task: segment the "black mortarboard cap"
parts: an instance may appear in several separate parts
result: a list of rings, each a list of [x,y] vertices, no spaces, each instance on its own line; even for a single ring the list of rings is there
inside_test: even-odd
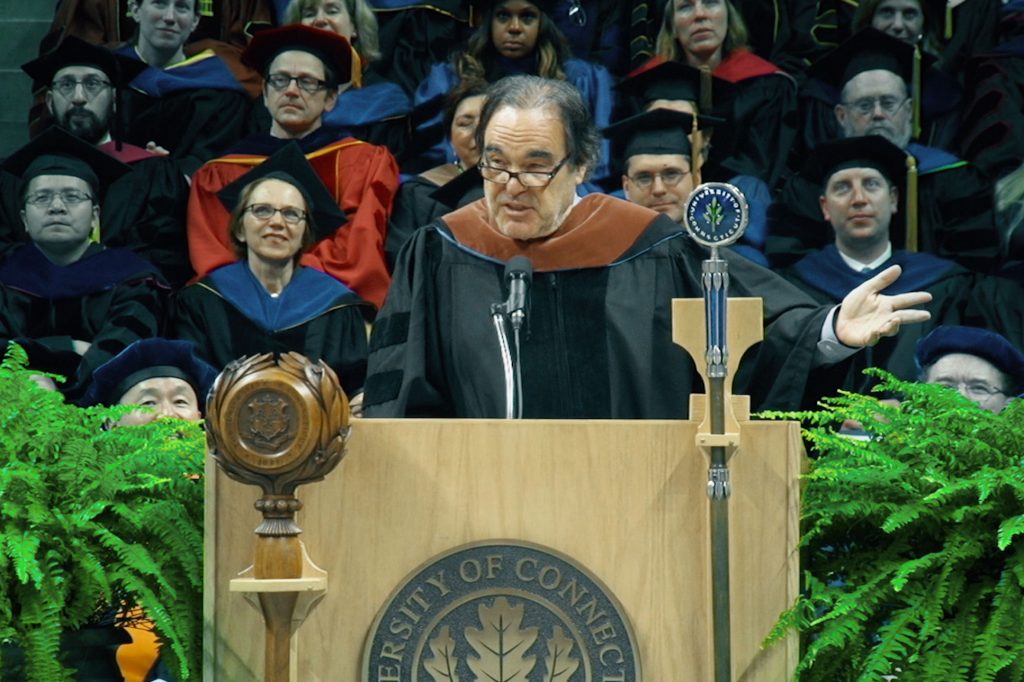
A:
[[[905,152],[882,136],[870,135],[869,136],[845,138],[821,143],[815,147],[804,166],[801,174],[819,186],[824,186],[828,179],[837,171],[848,168],[876,168],[891,182],[902,189],[905,185],[907,156]]]
[[[245,187],[254,181],[264,178],[279,179],[295,186],[302,192],[307,202],[307,210],[312,216],[315,227],[314,237],[318,240],[328,237],[348,220],[320,178],[305,157],[297,142],[292,140],[263,162],[221,189],[218,193],[219,198],[229,211],[233,211],[239,200]]]
[[[304,51],[314,55],[333,70],[341,85],[350,81],[353,67],[351,46],[344,37],[333,32],[299,24],[293,24],[260,31],[255,34],[241,55],[242,61],[263,75],[275,57],[282,52],[293,50]]]
[[[953,325],[940,325],[924,337],[917,341],[915,353],[915,361],[919,370],[932,364],[944,355],[955,353],[963,353],[982,358],[990,362],[1011,378],[1018,387],[1024,386],[1024,354],[1000,334],[981,328]]]
[[[88,143],[56,126],[52,126],[16,151],[4,161],[3,168],[27,184],[31,179],[43,175],[65,175],[80,178],[88,182],[98,197],[102,197],[107,187],[120,176],[130,171],[130,167]]]
[[[154,337],[135,341],[95,370],[91,384],[80,402],[81,406],[90,406],[99,404],[112,405],[118,404],[121,398],[130,388],[143,381],[153,378],[179,378],[189,383],[195,391],[201,408],[218,373],[214,367],[197,356],[193,342]]]
[[[602,134],[606,137],[616,140],[622,151],[622,159],[627,160],[636,154],[681,154],[687,156],[691,156],[691,142],[689,136],[693,129],[693,116],[687,113],[664,109],[653,109],[621,120],[603,129]],[[722,119],[706,116],[697,116],[698,127],[702,129],[720,123]]]
[[[701,83],[702,75],[711,85],[711,111],[701,113],[714,113],[719,115],[728,110],[727,106],[731,101],[735,92],[734,86],[727,81],[712,75],[704,76],[701,70],[681,62],[655,57],[628,74],[615,88],[623,95],[637,100],[640,108],[656,99],[681,100],[699,103],[701,99]]]
[[[66,36],[57,47],[43,55],[22,65],[21,69],[32,78],[36,87],[46,87],[51,83],[55,74],[63,68],[70,66],[90,66],[101,70],[116,88],[123,88],[149,66],[144,62],[119,55],[103,47],[89,43],[74,36]]]
[[[910,89],[913,79],[915,46],[868,26],[860,31],[815,62],[808,70],[808,74],[834,86],[837,90],[841,90],[847,82],[860,73],[873,70],[884,70],[892,72],[900,76]]]

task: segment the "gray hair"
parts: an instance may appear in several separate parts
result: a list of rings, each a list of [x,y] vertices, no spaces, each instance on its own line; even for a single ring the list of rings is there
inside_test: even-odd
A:
[[[597,164],[600,153],[600,139],[587,105],[576,87],[564,81],[529,75],[517,75],[503,78],[491,85],[486,94],[486,100],[475,135],[477,147],[484,150],[484,136],[490,120],[497,111],[505,107],[522,110],[547,108],[557,113],[564,127],[567,156],[571,165],[576,168],[586,167],[589,171]]]

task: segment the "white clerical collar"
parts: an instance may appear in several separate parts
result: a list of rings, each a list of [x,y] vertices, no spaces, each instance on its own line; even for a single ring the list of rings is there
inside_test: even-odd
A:
[[[838,252],[842,259],[849,268],[858,272],[863,272],[867,270],[875,270],[892,257],[892,244],[889,242],[886,249],[881,256],[869,263],[863,263],[852,258],[845,254],[842,250],[837,248]]]

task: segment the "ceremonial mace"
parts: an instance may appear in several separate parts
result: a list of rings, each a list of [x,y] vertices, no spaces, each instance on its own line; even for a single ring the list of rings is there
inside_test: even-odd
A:
[[[289,682],[291,665],[290,656],[291,635],[327,590],[326,573],[310,562],[294,517],[303,506],[294,493],[299,485],[320,480],[341,462],[350,429],[348,402],[333,371],[321,361],[315,364],[298,353],[289,352],[277,359],[271,354],[244,357],[229,364],[216,380],[207,402],[207,442],[212,457],[228,476],[243,483],[261,486],[264,495],[253,505],[264,517],[257,530],[254,564],[242,576],[231,581],[231,591],[256,594],[266,628],[264,679],[268,682]]]
[[[727,459],[739,444],[739,428],[732,407],[730,364],[734,366],[745,350],[762,337],[760,299],[728,299],[729,276],[727,262],[720,257],[719,248],[733,243],[741,236],[748,223],[748,207],[743,194],[734,186],[724,183],[704,183],[695,188],[686,202],[684,224],[693,239],[711,250],[708,258],[702,262],[703,317],[692,303],[700,305],[701,301],[674,300],[673,338],[690,352],[705,382],[706,390],[703,423],[698,430],[697,445],[709,453],[707,492],[710,502],[712,601],[715,682],[731,682],[731,641],[728,498],[732,492]],[[740,317],[747,323],[742,333],[734,335],[727,325],[731,310],[733,319]],[[703,340],[694,332],[694,320],[704,319]],[[703,344],[704,367],[699,361],[701,340]],[[730,345],[735,355],[730,359]]]

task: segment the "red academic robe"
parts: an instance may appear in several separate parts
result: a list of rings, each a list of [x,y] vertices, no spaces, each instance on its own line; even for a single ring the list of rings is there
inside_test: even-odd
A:
[[[386,148],[347,137],[309,152],[305,156],[348,218],[348,222],[330,236],[319,241],[301,258],[301,264],[320,270],[335,277],[379,309],[390,284],[384,253],[386,229],[393,198],[399,184],[397,162]],[[187,231],[191,263],[199,279],[216,268],[237,260],[228,235],[229,212],[217,196],[218,191],[264,160],[267,156],[237,153],[212,160],[201,167],[193,176],[189,202]]]

